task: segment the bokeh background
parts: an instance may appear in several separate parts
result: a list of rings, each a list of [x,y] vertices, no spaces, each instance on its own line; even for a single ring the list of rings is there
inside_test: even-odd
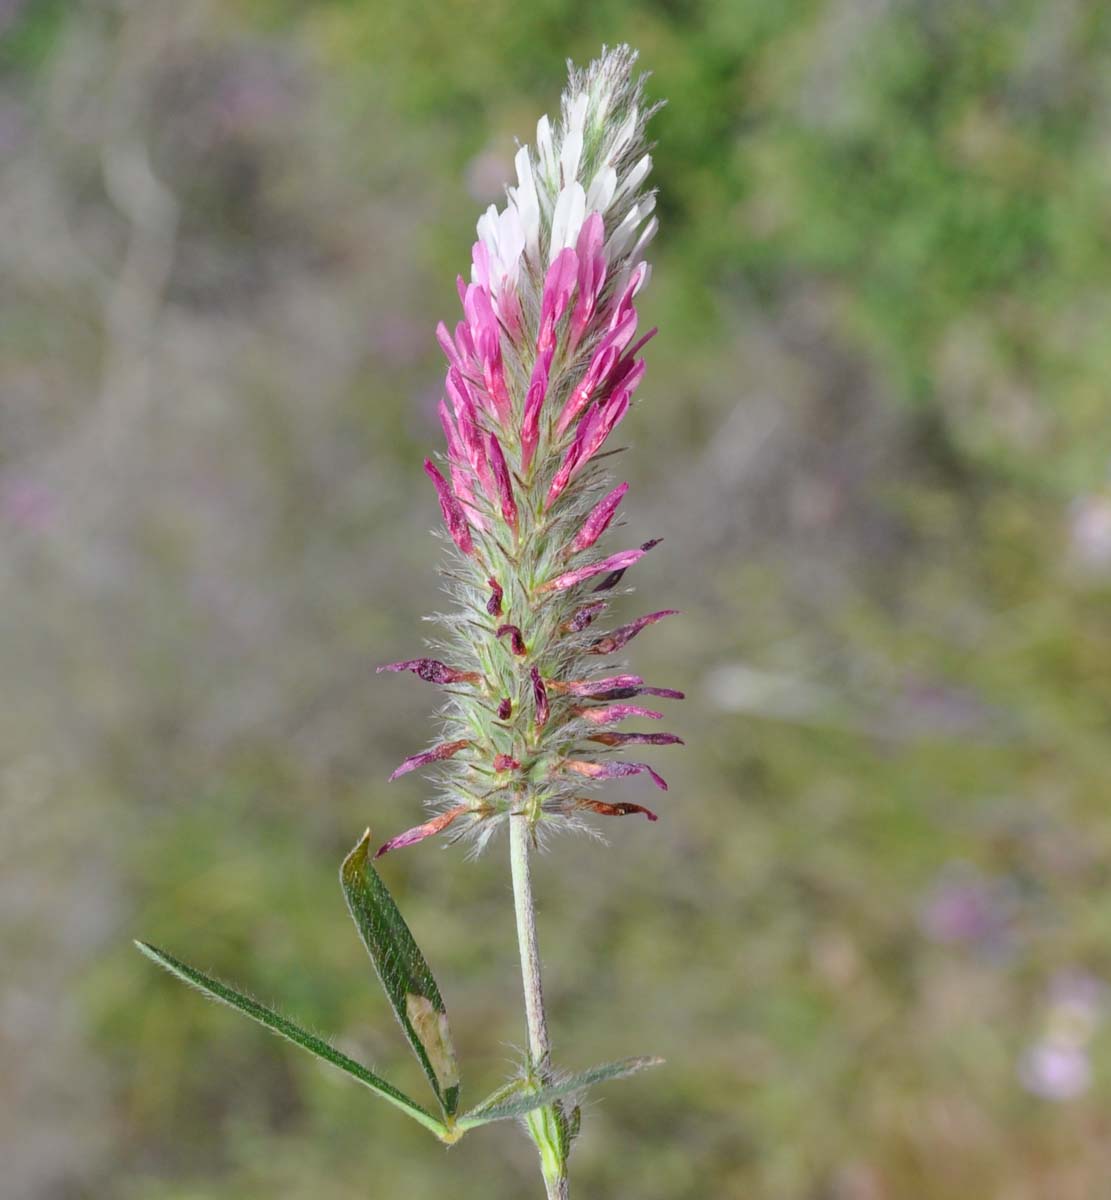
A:
[[[426,742],[432,690],[372,668],[422,649],[421,615],[438,607],[436,504],[419,462],[438,435],[436,319],[453,314],[478,210],[499,197],[515,145],[558,100],[567,55],[585,62],[605,42],[632,41],[652,74],[662,226],[644,318],[662,328],[628,433],[629,537],[663,537],[621,610],[684,609],[633,645],[636,669],[691,696],[673,725],[689,742],[654,759],[672,780],[659,823],[609,822],[608,844],[565,840],[540,862],[541,930],[557,1057],[568,1068],[644,1051],[666,1055],[667,1067],[596,1091],[572,1162],[579,1195],[647,1200],[1091,1200],[1111,1194],[1111,619],[1111,8],[1084,0],[532,1],[0,0],[0,1193],[15,1200],[209,1200],[536,1195],[533,1148],[506,1126],[480,1131],[449,1152],[356,1086],[164,977],[130,948],[140,935],[275,1002],[418,1095],[422,1084],[345,915],[335,866],[368,822],[383,836],[415,822],[425,790],[416,776],[384,788],[389,769]],[[475,864],[433,843],[386,860],[383,872],[442,981],[472,1101],[500,1081],[523,1038],[504,841]]]

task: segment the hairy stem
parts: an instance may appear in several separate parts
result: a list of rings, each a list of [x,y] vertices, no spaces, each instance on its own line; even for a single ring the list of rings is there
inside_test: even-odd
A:
[[[540,1085],[549,1081],[551,1071],[551,1050],[543,997],[529,854],[530,831],[527,813],[510,816],[511,867],[529,1046],[530,1073]],[[566,1165],[568,1141],[562,1107],[558,1104],[534,1111],[525,1121],[539,1150],[548,1200],[567,1200],[569,1193]]]
[[[521,814],[510,817],[511,866],[517,928],[525,1003],[530,1061],[533,1071],[545,1082],[551,1066],[551,1053],[543,997],[529,854],[530,833],[527,815]]]

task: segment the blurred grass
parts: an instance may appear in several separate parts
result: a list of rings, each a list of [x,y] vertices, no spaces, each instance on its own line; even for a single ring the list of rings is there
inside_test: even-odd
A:
[[[567,55],[585,61],[603,41],[633,41],[653,75],[662,230],[644,320],[660,326],[644,400],[631,423],[629,537],[665,536],[625,605],[684,609],[635,645],[636,669],[691,696],[676,726],[689,748],[657,760],[673,784],[658,824],[617,822],[608,845],[566,842],[538,865],[542,929],[557,1055],[570,1069],[632,1053],[664,1053],[666,1069],[598,1090],[574,1158],[583,1195],[848,1200],[1091,1199],[1109,1177],[1106,1000],[1082,1037],[1053,989],[1064,973],[1109,980],[1111,573],[1108,95],[1111,15],[1081,2],[574,4],[291,3],[32,3],[0,8],[0,468],[0,663],[10,696],[0,715],[0,903],[4,906],[0,1126],[7,1189],[19,1197],[234,1198],[533,1194],[535,1166],[526,1140],[487,1129],[446,1153],[352,1086],[153,972],[129,943],[146,936],[328,1034],[416,1095],[421,1084],[345,917],[334,868],[368,822],[384,834],[413,823],[421,781],[379,784],[426,737],[429,689],[374,677],[372,666],[420,647],[419,615],[438,607],[434,504],[417,466],[437,433],[435,320],[450,314],[478,208],[497,198],[517,137],[557,101]],[[499,849],[470,865],[457,852],[426,848],[387,861],[386,876],[446,992],[471,1100],[498,1081],[521,1038],[507,871]],[[1033,1095],[1019,1063],[1049,1036],[1073,1038],[1094,1073],[1072,1098]]]

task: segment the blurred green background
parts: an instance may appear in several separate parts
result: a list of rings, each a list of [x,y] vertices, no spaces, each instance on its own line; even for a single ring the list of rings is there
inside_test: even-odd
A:
[[[596,1091],[572,1163],[578,1196],[682,1200],[1086,1200],[1111,1195],[1111,810],[1111,404],[1111,7],[1082,0],[758,0],[432,3],[373,0],[0,0],[0,1132],[1,1192],[14,1200],[536,1196],[535,1151],[515,1130],[491,1126],[448,1152],[359,1088],[161,975],[130,947],[139,935],[246,987],[369,1061],[416,1096],[421,1082],[344,912],[335,867],[367,823],[382,837],[415,823],[425,791],[417,776],[385,788],[388,770],[426,742],[432,689],[372,668],[419,651],[438,595],[435,499],[419,460],[440,438],[433,411],[442,370],[432,326],[453,314],[478,210],[499,197],[515,145],[558,100],[565,63],[627,39],[652,73],[662,227],[643,319],[660,326],[624,460],[630,538],[663,537],[621,610],[684,609],[632,647],[636,670],[691,697],[672,724],[689,745],[652,758],[672,782],[658,823],[608,822],[608,844],[565,840],[538,864],[542,938],[557,1059],[568,1068],[646,1051],[667,1057],[664,1069]],[[434,843],[386,859],[383,869],[445,989],[472,1102],[501,1079],[523,1038],[504,840],[476,864]]]

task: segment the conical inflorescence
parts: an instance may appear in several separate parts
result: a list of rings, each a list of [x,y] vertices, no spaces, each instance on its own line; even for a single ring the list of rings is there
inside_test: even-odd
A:
[[[443,689],[442,734],[432,747],[405,760],[390,778],[430,765],[439,772],[441,786],[434,817],[380,846],[378,855],[447,829],[474,835],[480,846],[509,814],[525,813],[535,834],[556,823],[579,823],[584,814],[656,816],[640,804],[604,802],[588,793],[603,780],[641,774],[662,790],[668,785],[649,765],[625,757],[630,747],[679,743],[674,733],[624,731],[628,719],[656,721],[655,698],[682,699],[681,692],[651,686],[613,661],[634,636],[672,611],[657,611],[616,627],[606,627],[607,604],[623,576],[655,543],[607,552],[599,546],[629,487],[609,477],[605,460],[646,369],[640,351],[656,331],[639,336],[636,298],[650,276],[643,254],[657,228],[654,193],[645,186],[652,162],[645,136],[644,76],[634,78],[635,53],[619,46],[580,72],[572,68],[558,123],[539,119],[535,148],[521,147],[515,158],[517,181],[502,212],[491,206],[479,220],[469,283],[457,280],[463,316],[452,332],[442,323],[436,331],[448,363],[440,415],[447,446],[440,462],[425,460],[453,549],[448,575],[457,609],[445,617],[441,655],[388,664],[380,671],[409,671]]]

